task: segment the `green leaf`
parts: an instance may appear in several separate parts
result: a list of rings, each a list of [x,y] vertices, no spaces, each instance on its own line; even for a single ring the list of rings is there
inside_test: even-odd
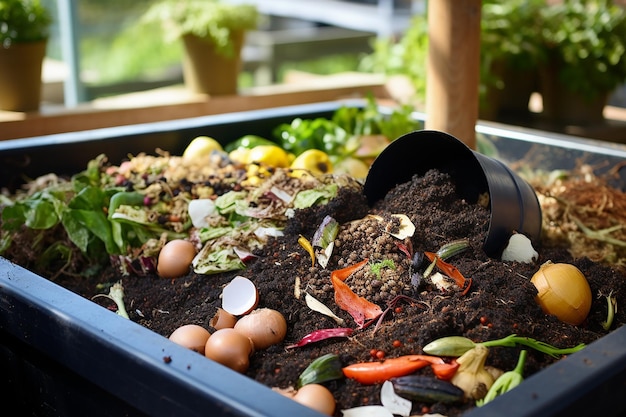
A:
[[[321,188],[314,189],[308,190],[304,190],[298,193],[295,198],[293,203],[294,207],[298,209],[310,207],[316,204],[323,204],[336,196],[338,189],[337,184],[329,184]]]

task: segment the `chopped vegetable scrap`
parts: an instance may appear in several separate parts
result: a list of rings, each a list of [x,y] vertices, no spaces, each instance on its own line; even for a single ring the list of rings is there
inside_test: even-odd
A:
[[[465,295],[469,290],[471,286],[472,280],[471,278],[465,278],[459,270],[454,266],[442,260],[436,253],[428,252],[424,252],[425,256],[432,262],[435,262],[436,266],[443,271],[446,275],[454,280],[459,287],[463,289],[463,295]]]
[[[339,307],[348,312],[353,318],[359,328],[364,328],[383,313],[382,309],[378,305],[371,302],[362,297],[356,295],[344,281],[355,271],[366,265],[369,259],[366,259],[352,266],[331,272],[331,279],[335,292],[335,301]]]
[[[527,350],[521,350],[517,365],[513,370],[505,372],[496,379],[484,398],[476,402],[476,406],[481,406],[493,400],[498,396],[503,394],[511,390],[523,382],[523,370],[527,354]]]
[[[298,379],[298,388],[308,384],[317,383],[317,384],[328,381],[343,378],[342,366],[338,355],[330,353],[319,357],[312,362],[300,375]]]
[[[304,336],[301,340],[294,344],[289,345],[284,348],[289,349],[303,346],[331,338],[344,337],[350,337],[354,330],[350,328],[331,328],[327,329],[322,329],[314,331]]]
[[[316,266],[315,265],[315,252],[312,245],[309,240],[305,237],[301,235],[300,235],[298,239],[298,242],[307,252],[310,255],[312,263],[312,267]]]
[[[326,267],[334,248],[334,242],[339,230],[339,223],[333,218],[327,214],[313,236],[312,244],[316,252],[318,263],[324,268]]]
[[[455,403],[462,402],[464,395],[463,390],[455,385],[447,381],[423,375],[407,375],[402,377],[392,378],[391,382],[396,393],[405,398],[411,399],[412,401],[428,403]]]

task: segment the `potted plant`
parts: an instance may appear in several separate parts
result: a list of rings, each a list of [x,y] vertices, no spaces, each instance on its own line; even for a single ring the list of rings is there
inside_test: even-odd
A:
[[[538,90],[538,68],[547,58],[545,47],[540,36],[541,28],[541,12],[546,6],[545,0],[513,0],[505,2],[487,0],[483,2],[481,24],[481,93],[480,118],[498,120],[512,117],[518,119],[529,116],[529,102],[531,94]]]
[[[256,6],[248,4],[238,4],[224,3],[217,0],[162,0],[151,7],[143,17],[143,22],[159,22],[164,30],[164,38],[167,42],[182,39],[185,49],[183,64],[183,73],[186,86],[193,92],[219,95],[237,93],[237,81],[241,63],[240,55],[244,40],[245,32],[257,27],[259,16]]]
[[[33,111],[39,109],[41,94],[41,77],[43,60],[45,56],[50,25],[52,20],[49,11],[37,0],[0,0],[0,92],[0,109],[12,111]]]
[[[612,0],[591,0],[579,1],[565,0],[542,11],[543,38],[549,58],[549,65],[541,67],[541,91],[543,98],[544,116],[550,121],[561,123],[588,124],[603,121],[603,109],[611,92],[626,80],[626,60],[623,56],[626,52],[626,10],[622,7],[614,4]]]

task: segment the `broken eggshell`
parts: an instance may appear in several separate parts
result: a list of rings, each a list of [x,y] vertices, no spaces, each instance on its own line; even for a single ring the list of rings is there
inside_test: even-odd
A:
[[[222,289],[222,309],[235,316],[239,316],[247,314],[254,309],[258,305],[259,297],[258,291],[254,283],[246,277],[240,276],[236,276],[233,280]]]
[[[474,203],[485,195],[489,195],[490,221],[488,234],[483,244],[483,249],[487,255],[493,258],[499,258],[509,238],[514,231],[525,234],[536,244],[540,243],[541,229],[541,209],[534,189],[517,175],[502,162],[488,157],[470,149],[466,144],[453,136],[440,131],[430,130],[422,130],[408,133],[391,142],[373,162],[364,184],[364,193],[370,205],[383,198],[395,186],[410,181],[414,175],[424,175],[429,169],[437,169],[450,175],[456,185],[458,193],[467,201]]]

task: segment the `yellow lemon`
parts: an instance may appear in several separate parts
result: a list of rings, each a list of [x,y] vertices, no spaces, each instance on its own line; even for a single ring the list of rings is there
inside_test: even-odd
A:
[[[349,157],[342,160],[335,164],[334,169],[334,173],[342,173],[347,174],[357,179],[365,179],[369,171],[369,167],[366,163],[361,160],[356,158]]]
[[[233,161],[237,163],[243,164],[247,164],[249,162],[250,156],[250,149],[248,148],[241,147],[235,149],[230,152],[229,153],[229,158]]]
[[[198,136],[192,140],[186,148],[183,154],[183,158],[198,158],[205,157],[209,155],[214,151],[223,151],[223,149],[219,142],[216,140],[207,136]]]
[[[294,174],[298,175],[297,170],[306,170],[315,175],[320,175],[334,172],[333,171],[333,165],[328,155],[323,151],[316,149],[310,149],[305,151],[296,157],[291,164],[291,168],[295,170]]]
[[[279,146],[271,145],[258,145],[249,150],[248,159],[248,163],[256,163],[268,165],[274,167],[281,167],[285,168],[289,166],[290,159],[288,153]]]

